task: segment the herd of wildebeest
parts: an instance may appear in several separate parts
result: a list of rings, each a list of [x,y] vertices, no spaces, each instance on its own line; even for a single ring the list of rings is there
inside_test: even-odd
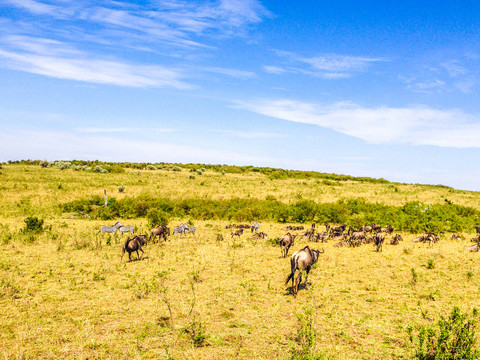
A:
[[[383,227],[377,224],[366,225],[356,229],[349,227],[345,224],[337,225],[324,224],[325,230],[320,232],[314,222],[308,229],[303,226],[286,226],[281,229],[287,232],[276,240],[281,250],[281,257],[286,258],[290,248],[295,244],[295,239],[306,238],[311,242],[319,242],[324,243],[330,240],[335,241],[334,247],[357,247],[363,244],[373,244],[377,252],[382,251],[382,246],[386,239],[390,238],[387,244],[392,245],[398,245],[403,239],[400,234],[393,234],[394,228],[390,225]],[[319,255],[325,252],[324,250],[311,249],[308,245],[303,248],[294,252],[290,258],[291,271],[285,283],[292,281],[292,292],[295,297],[302,281],[302,273],[305,273],[305,289],[308,285],[307,278],[313,265],[318,261]],[[131,262],[131,253],[136,251],[138,260],[140,260],[139,251],[143,252],[142,247],[150,241],[154,243],[162,238],[165,242],[171,234],[169,227],[161,225],[150,230],[150,235],[137,235],[132,238],[129,237],[123,245],[121,262],[126,251]],[[240,238],[246,230],[250,230],[250,237],[256,239],[268,239],[268,234],[259,231],[260,224],[256,221],[251,224],[231,224],[224,227],[230,231],[231,238]],[[101,228],[101,232],[115,233],[119,231],[122,235],[127,231],[133,236],[134,226],[125,226],[118,222],[111,226],[105,226]],[[431,232],[426,233],[413,239],[412,242],[426,243],[429,247],[440,240],[440,236]],[[173,235],[185,236],[189,233],[195,234],[196,228],[183,223],[174,228]],[[473,252],[480,252],[480,227],[475,227],[476,236],[470,240],[476,244],[467,247],[466,250]],[[450,237],[454,240],[464,240],[461,235],[454,234]],[[296,235],[290,232],[299,231]]]

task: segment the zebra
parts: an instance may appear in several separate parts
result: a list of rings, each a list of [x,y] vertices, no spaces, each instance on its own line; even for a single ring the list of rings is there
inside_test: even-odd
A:
[[[254,230],[256,234],[259,229],[259,223],[256,221],[252,223],[251,226],[251,232],[254,232]]]
[[[180,225],[175,227],[173,233],[174,237],[177,234],[186,234],[186,229],[188,229],[188,226],[186,224],[182,224]]]
[[[101,231],[102,235],[104,232],[112,233],[116,234],[116,232],[120,227],[124,227],[123,226],[120,222],[116,222],[113,226],[105,226],[101,227]]]
[[[195,238],[195,235],[196,227],[192,226],[188,227],[188,226],[184,229],[184,233],[185,235],[190,232],[192,233]]]
[[[126,232],[130,232],[131,235],[133,235],[134,231],[134,226],[130,225],[126,225],[128,226],[122,226],[118,229],[123,237],[123,235]]]

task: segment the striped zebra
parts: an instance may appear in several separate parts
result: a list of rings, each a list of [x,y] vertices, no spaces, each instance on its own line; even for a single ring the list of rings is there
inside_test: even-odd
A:
[[[115,234],[118,229],[123,226],[120,222],[116,222],[113,226],[105,226],[101,227],[101,232],[102,234],[106,232],[110,233],[114,233]]]
[[[192,233],[195,238],[195,235],[196,227],[192,226],[189,227],[187,226],[184,231],[185,236],[188,232]]]
[[[254,232],[254,230],[256,234],[257,233],[259,229],[259,223],[256,221],[252,223],[251,226],[251,232]]]
[[[175,227],[173,233],[174,237],[177,234],[185,235],[186,233],[186,228],[188,228],[189,227],[185,224],[181,224],[181,225]]]
[[[123,237],[124,232],[130,232],[131,235],[133,235],[134,231],[134,226],[130,225],[126,225],[128,226],[122,226],[118,228],[120,229],[118,229]]]

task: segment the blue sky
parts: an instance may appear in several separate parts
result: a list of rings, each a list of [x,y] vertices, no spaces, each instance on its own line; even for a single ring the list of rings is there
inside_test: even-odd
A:
[[[480,191],[480,105],[479,101],[480,79],[480,3],[472,1],[288,1],[226,0],[194,1],[170,0],[144,1],[2,0],[0,6],[0,161],[27,159],[97,159],[106,161],[181,162],[266,166],[386,178],[391,181],[448,185],[460,189]]]

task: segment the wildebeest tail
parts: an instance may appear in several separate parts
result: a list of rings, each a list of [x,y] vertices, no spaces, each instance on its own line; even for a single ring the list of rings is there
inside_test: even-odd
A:
[[[296,258],[291,258],[291,272],[287,279],[285,283],[286,284],[291,280],[293,279],[295,273],[298,266],[297,258],[295,257]]]

